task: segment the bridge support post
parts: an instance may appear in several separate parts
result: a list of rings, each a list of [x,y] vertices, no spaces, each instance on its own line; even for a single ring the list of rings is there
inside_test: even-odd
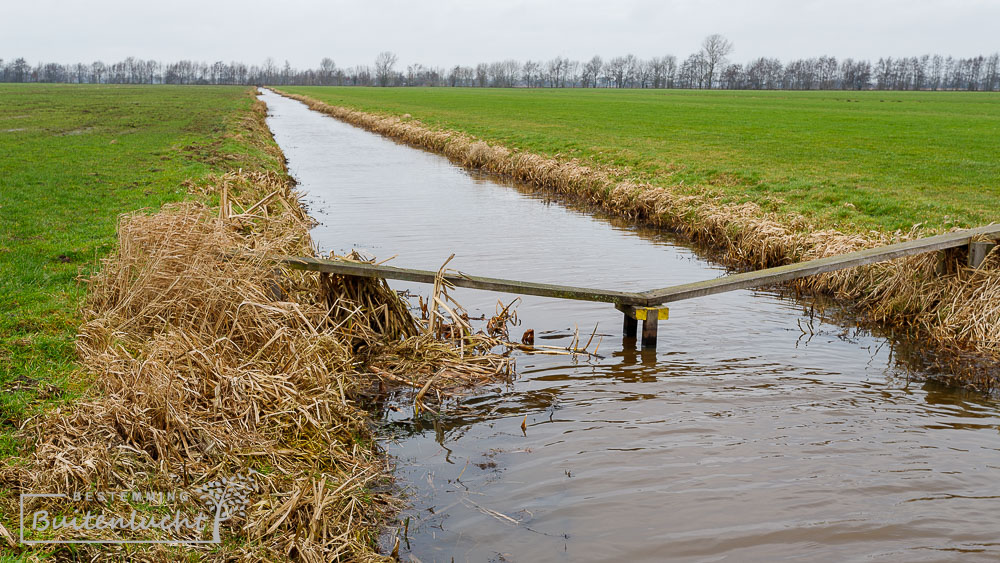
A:
[[[646,318],[643,321],[641,344],[642,348],[655,348],[657,340],[658,319],[658,315],[654,313],[655,314],[647,314]]]
[[[990,251],[997,245],[995,242],[970,242],[968,252],[968,265],[973,268],[979,268],[985,260]]]
[[[935,275],[942,276],[953,274],[957,272],[961,264],[960,253],[961,247],[953,247],[937,251],[937,259],[935,269]]]
[[[623,316],[623,337],[627,339],[635,339],[637,336],[638,320],[626,313]]]
[[[623,336],[627,338],[636,338],[638,330],[638,321],[643,320],[641,340],[641,348],[655,348],[657,340],[658,322],[669,318],[669,309],[665,307],[638,307],[620,304],[615,307],[624,313]]]

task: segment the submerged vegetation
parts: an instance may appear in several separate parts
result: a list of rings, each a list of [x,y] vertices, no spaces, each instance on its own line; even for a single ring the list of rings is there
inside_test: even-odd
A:
[[[703,177],[689,176],[688,183],[668,170],[657,177],[651,168],[640,174],[615,162],[601,163],[598,158],[570,158],[564,154],[539,154],[515,144],[516,149],[498,142],[487,142],[465,132],[451,130],[425,125],[418,104],[409,105],[403,100],[408,92],[398,92],[394,107],[406,108],[418,117],[395,117],[366,112],[293,93],[285,94],[308,104],[311,108],[365,128],[445,155],[464,166],[482,169],[585,200],[617,214],[675,230],[720,249],[724,262],[737,267],[761,268],[823,257],[922,236],[953,223],[938,215],[932,229],[904,222],[905,229],[864,230],[859,223],[846,223],[853,228],[833,229],[844,222],[820,215],[809,218],[786,207],[758,203],[737,177],[727,183],[723,173]],[[937,274],[937,256],[923,255],[806,278],[795,283],[798,289],[822,292],[855,301],[870,321],[917,331],[927,338],[927,348],[954,360],[956,381],[987,391],[997,388],[996,370],[978,369],[977,360],[1000,356],[1000,257],[995,251],[979,269],[963,268],[960,253],[951,253],[949,270]],[[995,213],[995,196],[969,187],[968,192],[980,194],[965,206],[965,221],[987,222]],[[553,143],[567,134],[561,122],[547,122],[557,133],[520,133],[519,139],[532,138],[535,144]],[[507,125],[498,125],[500,117],[484,109],[494,128],[517,129],[517,113],[507,108]],[[320,94],[332,102],[344,99],[343,90],[290,89]],[[573,132],[581,138],[597,133],[582,126]],[[894,221],[889,212],[868,218]],[[622,140],[620,144],[643,144],[643,138]],[[888,193],[903,203],[906,195]],[[993,170],[995,163],[984,163],[986,170]]]

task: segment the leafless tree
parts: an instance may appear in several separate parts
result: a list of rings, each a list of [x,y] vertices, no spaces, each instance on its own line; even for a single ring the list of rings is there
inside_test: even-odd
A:
[[[383,87],[388,86],[393,73],[393,69],[398,59],[397,55],[389,51],[383,51],[376,57],[375,64],[375,72],[377,84]]]
[[[333,60],[328,57],[326,57],[321,60],[317,75],[320,85],[333,85],[336,71],[336,66]]]
[[[636,87],[645,89],[650,87],[653,81],[654,72],[652,63],[649,61],[638,60],[635,66],[635,80],[634,84]]]
[[[663,83],[660,87],[667,88],[674,88],[677,71],[677,60],[675,56],[671,55],[666,55],[660,59],[662,65]]]
[[[579,73],[580,63],[574,60],[564,59],[564,69],[561,86],[564,87],[570,86],[575,87],[579,80]]]
[[[633,54],[629,54],[624,57],[623,76],[623,87],[631,87],[635,86],[639,75],[640,66],[640,62]]]
[[[654,57],[647,62],[650,75],[650,84],[652,88],[665,88],[665,65],[663,59],[659,57]]]
[[[516,61],[510,59],[505,61],[495,62],[488,65],[486,70],[488,77],[490,86],[507,88],[515,86],[518,79],[518,74],[520,70],[520,64]]]
[[[488,67],[485,63],[481,63],[476,66],[475,71],[475,82],[477,86],[482,88],[487,87],[489,82],[488,77]]]
[[[448,85],[460,87],[470,87],[474,86],[474,70],[470,67],[457,65],[449,72],[448,79]]]
[[[92,82],[97,83],[101,83],[103,76],[105,72],[105,64],[101,61],[96,61],[91,64]]]
[[[706,67],[707,88],[711,89],[713,85],[713,81],[716,71],[722,67],[726,61],[726,57],[733,51],[733,46],[731,42],[720,34],[714,34],[705,38],[702,44],[701,55],[704,60]]]
[[[679,87],[684,88],[706,88],[708,72],[708,65],[706,60],[701,53],[696,53],[689,56],[681,65],[678,74]]]
[[[628,62],[625,57],[614,57],[605,65],[605,69],[609,84],[617,88],[624,88],[626,83]]]
[[[542,66],[540,62],[528,60],[524,64],[522,68],[522,75],[525,86],[531,88],[541,86],[542,72]]]
[[[605,60],[597,55],[583,64],[560,56],[546,62],[507,60],[474,66],[456,66],[449,71],[414,63],[402,73],[394,70],[395,54],[381,53],[377,67],[366,66],[338,69],[330,58],[324,58],[316,69],[295,70],[287,61],[280,67],[270,57],[261,65],[217,61],[211,64],[186,59],[165,64],[131,57],[107,65],[99,61],[91,64],[64,64],[48,62],[29,64],[24,58],[0,59],[0,82],[63,82],[107,84],[217,84],[398,85],[481,87],[564,87],[675,88],[779,89],[908,90],[1000,90],[1000,53],[959,59],[934,55],[879,59],[875,64],[866,60],[845,59],[841,62],[830,56],[792,60],[786,64],[775,58],[759,58],[744,64],[727,64],[724,54],[732,48],[726,40],[715,41],[710,36],[703,47],[679,64],[674,55],[640,60],[632,55]]]
[[[1000,54],[995,53],[986,60],[984,82],[984,87],[981,89],[988,91],[995,91],[1000,90]]]
[[[546,77],[551,88],[566,87],[567,78],[571,73],[575,71],[575,68],[570,60],[562,57],[556,57],[548,62],[545,67]]]
[[[86,79],[87,75],[87,66],[81,63],[77,63],[74,68],[76,77],[76,82],[80,84],[84,83]],[[2,67],[2,59],[0,59],[0,67]]]
[[[742,89],[743,85],[744,73],[741,65],[735,64],[728,64],[723,67],[719,73],[719,78],[717,82],[717,88],[724,89]]]
[[[596,55],[586,63],[583,66],[581,77],[581,84],[584,88],[589,87],[597,87],[597,82],[600,76],[603,64],[601,57]]]
[[[276,62],[269,56],[265,61],[263,71],[263,83],[274,83],[276,79],[277,71]]]
[[[819,88],[828,90],[836,88],[836,83],[838,76],[838,63],[835,57],[821,56],[816,62],[817,79],[819,84]]]
[[[499,71],[499,76],[503,87],[514,87],[517,83],[519,79],[519,74],[521,66],[516,60],[510,59],[498,63]]]
[[[415,86],[419,85],[421,75],[425,73],[423,66],[418,63],[407,66],[405,86]]]

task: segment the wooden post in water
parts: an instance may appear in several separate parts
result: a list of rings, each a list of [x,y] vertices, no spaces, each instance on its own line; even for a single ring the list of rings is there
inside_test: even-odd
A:
[[[658,315],[649,313],[643,321],[641,344],[642,348],[655,348],[657,340],[658,319]]]
[[[623,334],[625,338],[633,338],[637,337],[638,319],[643,321],[641,344],[642,348],[655,348],[657,340],[658,320],[667,320],[669,316],[669,309],[664,307],[638,307],[619,304],[615,307],[624,313]]]
[[[637,337],[638,321],[627,313],[623,313],[623,337],[627,339],[634,339]]]

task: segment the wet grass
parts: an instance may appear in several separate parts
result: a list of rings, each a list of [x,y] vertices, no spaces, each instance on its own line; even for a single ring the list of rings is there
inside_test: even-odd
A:
[[[158,209],[164,203],[191,197],[182,182],[237,167],[280,170],[281,164],[271,153],[235,134],[237,121],[250,110],[253,100],[248,89],[240,87],[101,86],[57,85],[0,85],[0,312],[0,458],[18,450],[10,433],[44,404],[71,400],[85,383],[78,376],[74,340],[80,321],[78,308],[86,289],[76,278],[92,273],[100,259],[114,248],[117,216],[122,213],[144,208]]]
[[[798,92],[656,91],[384,88],[282,87],[283,91],[306,95],[328,103],[372,112],[399,115],[408,114],[430,126],[466,132],[488,141],[548,156],[559,156],[622,169],[624,175],[657,185],[678,186],[687,193],[708,194],[732,202],[754,201],[772,212],[803,215],[818,227],[834,227],[846,232],[907,230],[918,222],[934,229],[974,226],[1000,220],[1000,141],[1000,94],[953,92]]]

